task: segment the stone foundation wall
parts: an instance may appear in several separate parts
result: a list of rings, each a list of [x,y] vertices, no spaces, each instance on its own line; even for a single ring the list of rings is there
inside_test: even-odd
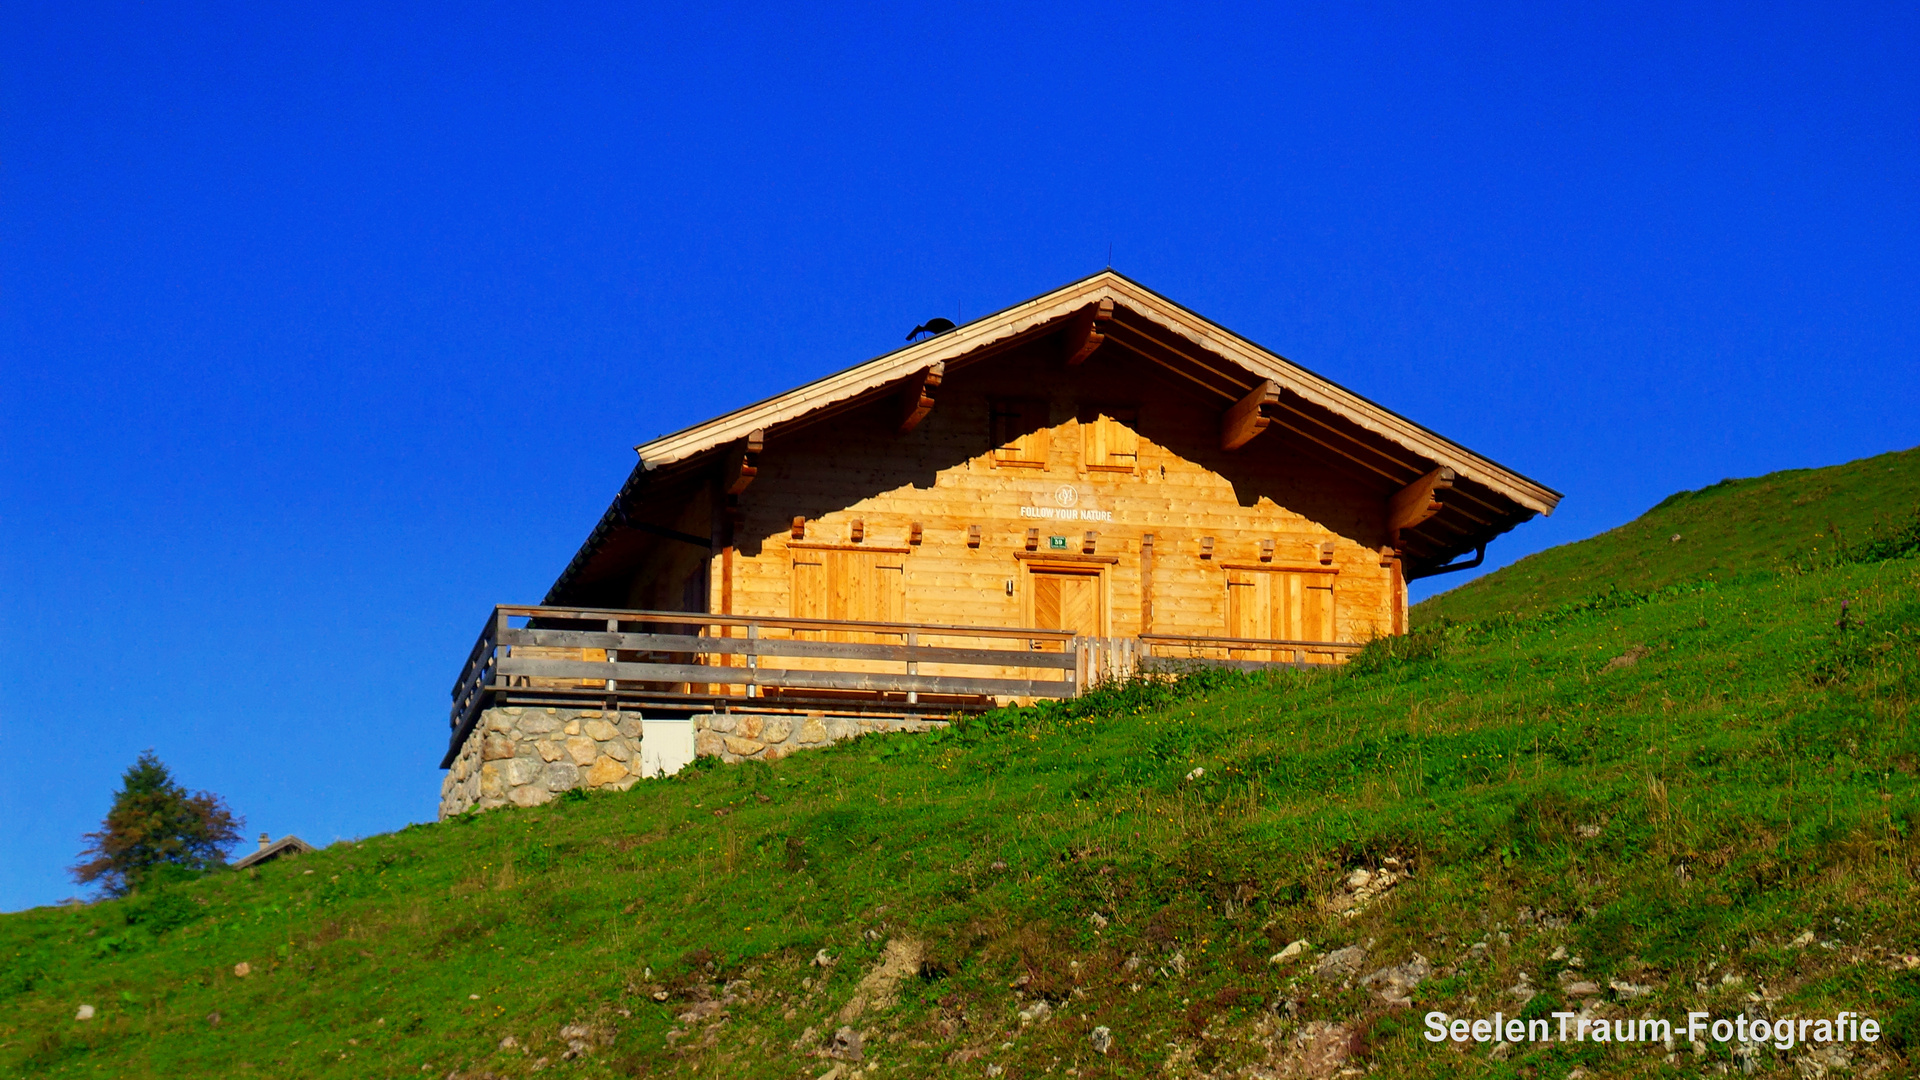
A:
[[[642,719],[638,713],[606,714],[599,710],[508,706],[485,710],[442,782],[441,819],[475,808],[486,809],[507,805],[535,806],[575,787],[624,790],[641,776]]]
[[[716,756],[729,763],[751,760],[775,761],[797,750],[821,747],[869,733],[904,731],[922,732],[947,727],[947,721],[832,717],[813,714],[800,716],[735,713],[697,715],[693,718],[694,752],[701,756]]]
[[[440,815],[442,819],[473,809],[538,805],[571,788],[624,790],[644,775],[642,761],[643,720],[638,713],[606,714],[599,710],[508,706],[486,709],[443,779]],[[693,753],[732,763],[750,760],[775,761],[797,750],[820,747],[873,732],[928,731],[947,726],[945,721],[731,713],[698,715],[692,717]]]

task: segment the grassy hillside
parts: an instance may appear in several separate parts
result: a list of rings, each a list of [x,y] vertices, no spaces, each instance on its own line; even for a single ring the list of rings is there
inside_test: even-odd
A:
[[[1916,907],[1920,560],[1897,556],[1778,570],[1804,522],[1774,531],[1729,530],[1713,565],[1746,573],[1628,579],[1661,590],[1576,604],[1558,581],[1553,602],[1478,590],[1483,618],[1377,644],[1345,671],[1265,678],[1206,674],[976,719],[939,735],[874,737],[767,765],[701,768],[628,791],[416,827],[129,900],[0,916],[0,1076],[578,1077],[1275,1076],[1369,1068],[1384,1076],[1675,1075],[1733,1061],[1725,1043],[1668,1058],[1662,1046],[1431,1044],[1419,1038],[1423,1012],[1628,1015],[1868,1013],[1893,1036],[1842,1059],[1762,1047],[1751,1060],[1763,1073],[1910,1070],[1920,1052],[1920,933]],[[1540,558],[1549,566],[1623,566],[1632,527]],[[1858,463],[1797,480],[1836,507],[1883,476]],[[1758,505],[1766,478],[1669,501],[1651,515],[1667,522],[1689,504]]]
[[[1774,572],[1789,562],[1811,567],[1913,527],[1920,504],[1920,448],[1875,456],[1831,468],[1788,470],[1750,479],[1725,480],[1700,490],[1676,493],[1631,522],[1589,540],[1544,551],[1422,603],[1414,609],[1416,624],[1441,619],[1480,620],[1502,613],[1533,614],[1613,589],[1648,592],[1680,582],[1711,579],[1725,581],[1750,572]]]

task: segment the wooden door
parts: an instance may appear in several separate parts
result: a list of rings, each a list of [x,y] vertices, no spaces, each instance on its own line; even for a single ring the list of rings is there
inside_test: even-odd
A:
[[[1335,617],[1332,574],[1233,567],[1227,571],[1227,636],[1254,639],[1321,642],[1334,641]],[[1286,659],[1329,660],[1330,655],[1280,651],[1269,657],[1266,650],[1255,650],[1263,655],[1241,657],[1248,659]]]
[[[1034,570],[1031,576],[1035,628],[1066,630],[1081,636],[1102,636],[1105,630],[1100,573],[1050,570]]]

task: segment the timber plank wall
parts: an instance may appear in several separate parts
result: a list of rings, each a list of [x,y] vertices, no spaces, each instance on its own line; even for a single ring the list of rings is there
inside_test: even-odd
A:
[[[752,484],[738,496],[732,553],[677,544],[655,544],[636,569],[625,598],[631,608],[694,606],[736,615],[805,616],[1005,627],[1047,626],[1058,598],[1037,595],[1036,570],[1051,565],[1097,576],[1098,627],[1067,627],[1111,637],[1152,633],[1359,641],[1395,632],[1404,593],[1396,571],[1379,553],[1387,541],[1384,500],[1268,432],[1235,452],[1220,451],[1220,408],[1117,349],[1107,348],[1072,369],[1038,351],[1014,350],[949,376],[931,413],[906,435],[897,434],[901,406],[891,397],[770,440]],[[1275,612],[1236,610],[1228,579],[1297,571],[1291,600],[1284,583],[1272,577]],[[705,536],[714,525],[721,496],[695,489],[671,512],[682,532]],[[1299,600],[1301,585],[1332,585],[1332,610],[1319,617]],[[1011,403],[1032,413],[1017,430],[1044,429],[1045,438],[1008,439],[1004,416]],[[1143,536],[1152,534],[1150,626],[1143,591]],[[1024,465],[998,459],[1024,455],[1045,459]],[[1029,529],[1038,529],[1037,550],[1029,552]],[[1016,449],[995,454],[1000,438]]]

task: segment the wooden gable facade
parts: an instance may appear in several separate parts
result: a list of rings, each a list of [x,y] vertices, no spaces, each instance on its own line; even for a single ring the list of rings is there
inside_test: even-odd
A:
[[[1091,637],[1178,636],[1353,643],[1404,630],[1406,581],[1437,571],[1557,502],[1559,494],[1465,450],[1215,326],[1109,271],[851,370],[638,448],[642,461],[593,535],[544,601],[550,605],[885,622],[1056,629]]]

